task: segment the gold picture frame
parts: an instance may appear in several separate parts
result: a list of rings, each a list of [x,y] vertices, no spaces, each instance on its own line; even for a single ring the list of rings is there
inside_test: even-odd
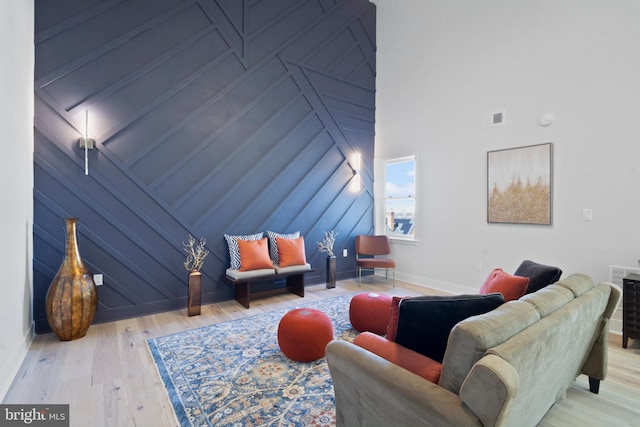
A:
[[[493,223],[552,225],[552,143],[541,144],[491,151],[487,152],[487,223]]]

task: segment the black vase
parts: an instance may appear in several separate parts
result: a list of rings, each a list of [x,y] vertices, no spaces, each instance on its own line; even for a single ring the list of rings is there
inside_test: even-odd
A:
[[[327,257],[326,280],[326,288],[328,289],[335,288],[336,284],[336,257],[334,256]]]
[[[188,316],[193,316],[201,314],[201,293],[202,273],[199,271],[190,271],[188,278]]]

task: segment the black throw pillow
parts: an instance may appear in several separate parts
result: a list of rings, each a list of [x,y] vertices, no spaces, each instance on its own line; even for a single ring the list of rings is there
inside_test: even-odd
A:
[[[448,337],[453,327],[459,322],[471,316],[482,314],[492,310],[504,303],[503,294],[497,293],[482,295],[427,296],[404,298],[400,301],[398,309],[398,321],[395,342],[439,362],[442,362],[446,348]]]
[[[559,280],[562,274],[562,270],[557,267],[549,266],[537,263],[530,260],[524,260],[513,275],[530,278],[526,293],[528,294],[539,290]]]

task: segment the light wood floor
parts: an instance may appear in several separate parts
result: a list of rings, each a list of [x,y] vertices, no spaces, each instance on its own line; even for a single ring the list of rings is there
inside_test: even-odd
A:
[[[201,316],[187,317],[186,309],[96,325],[92,326],[84,338],[70,342],[60,342],[52,333],[36,337],[26,358],[3,403],[41,404],[70,403],[70,426],[85,427],[144,426],[176,426],[175,417],[146,345],[146,339],[283,308],[298,306],[325,298],[359,291],[370,290],[396,295],[413,295],[436,293],[427,289],[399,282],[392,288],[383,278],[367,277],[360,288],[354,280],[340,281],[335,289],[327,289],[322,285],[307,286],[305,299],[291,294],[255,300],[248,311],[234,301],[230,301],[203,306]],[[640,426],[640,340],[630,340],[628,349],[622,349],[620,336],[613,336],[610,345],[608,378],[601,383],[599,396],[589,392],[586,377],[582,376],[568,390],[566,398],[553,406],[540,426]]]

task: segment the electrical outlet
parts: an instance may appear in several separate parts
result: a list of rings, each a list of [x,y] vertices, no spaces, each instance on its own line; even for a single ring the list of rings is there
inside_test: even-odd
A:
[[[94,274],[93,277],[94,282],[96,286],[102,286],[103,284],[103,274]]]
[[[477,271],[481,271],[482,269],[482,262],[480,261],[475,261],[474,264],[474,269]]]
[[[345,249],[343,249],[343,257],[347,257],[348,253],[348,251],[345,247]]]

